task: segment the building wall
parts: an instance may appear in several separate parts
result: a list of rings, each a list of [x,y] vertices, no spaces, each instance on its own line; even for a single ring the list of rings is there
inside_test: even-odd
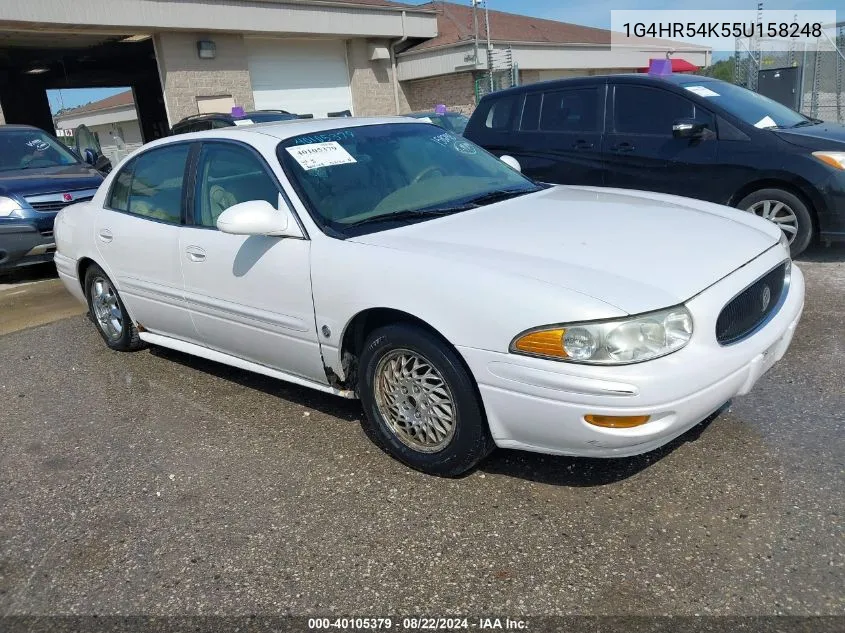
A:
[[[469,72],[463,72],[423,79],[402,82],[410,111],[431,111],[438,104],[445,104],[449,109],[469,114],[475,109],[475,91],[473,75]]]
[[[392,71],[390,59],[370,60],[370,45],[389,47],[389,40],[368,40],[359,38],[347,40],[347,56],[354,112],[355,116],[395,115],[396,111]],[[410,107],[401,82],[399,88],[399,103],[400,113],[409,112]]]
[[[168,116],[171,125],[187,116],[198,114],[197,97],[218,97],[231,96],[236,104],[248,110],[255,108],[247,63],[246,49],[242,35],[190,33],[165,32],[155,35],[156,54],[163,85]],[[199,59],[197,52],[196,41],[208,38],[216,43],[216,57],[212,59]]]

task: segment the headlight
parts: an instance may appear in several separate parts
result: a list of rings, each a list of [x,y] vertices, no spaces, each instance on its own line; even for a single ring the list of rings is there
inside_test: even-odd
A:
[[[683,305],[633,317],[609,321],[578,323],[535,328],[517,336],[510,345],[510,352],[576,363],[606,365],[620,365],[642,362],[670,354],[684,347],[690,339],[693,331],[692,316]]]
[[[845,170],[845,152],[833,151],[818,151],[812,153],[813,156],[832,167],[839,170]]]
[[[0,217],[9,217],[22,209],[21,203],[9,197],[0,196]]]

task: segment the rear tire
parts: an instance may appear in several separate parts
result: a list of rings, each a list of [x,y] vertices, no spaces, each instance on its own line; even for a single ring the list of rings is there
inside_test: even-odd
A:
[[[135,351],[145,346],[115,287],[104,271],[97,264],[91,264],[86,272],[84,287],[89,309],[89,316],[109,348],[119,351]]]
[[[739,209],[754,213],[777,224],[790,241],[790,251],[793,258],[798,256],[809,246],[814,234],[812,215],[806,204],[797,196],[792,193],[778,188],[767,188],[752,193],[741,200],[737,205]]]
[[[471,469],[489,454],[495,446],[489,430],[475,382],[454,350],[438,337],[421,328],[407,324],[394,324],[376,330],[368,338],[360,358],[358,391],[365,411],[364,430],[373,441],[396,459],[413,468],[432,475],[455,477]]]

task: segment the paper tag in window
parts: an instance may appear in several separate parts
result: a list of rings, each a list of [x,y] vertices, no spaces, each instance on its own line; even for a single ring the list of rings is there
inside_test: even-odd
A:
[[[250,119],[238,119],[233,121],[235,126],[239,126],[252,125],[254,122]]]
[[[300,165],[303,169],[308,170],[357,162],[337,141],[309,144],[292,147],[287,147],[286,150]]]
[[[686,90],[690,91],[699,96],[704,97],[716,97],[720,96],[718,93],[704,86],[685,86]]]
[[[777,127],[776,122],[772,118],[767,115],[755,124],[755,127],[762,128]]]

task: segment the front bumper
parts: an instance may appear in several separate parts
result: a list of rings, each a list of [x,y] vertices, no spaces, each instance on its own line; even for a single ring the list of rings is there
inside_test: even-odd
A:
[[[9,270],[23,266],[47,262],[51,262],[56,249],[52,231],[45,231],[46,235],[35,226],[27,223],[0,224],[0,270]]]
[[[804,306],[804,278],[795,265],[784,302],[765,327],[735,345],[721,346],[715,339],[715,326],[718,313],[733,296],[782,261],[783,249],[774,248],[686,303],[694,319],[694,335],[686,347],[672,355],[639,364],[611,367],[577,365],[463,347],[458,348],[476,377],[493,438],[498,446],[553,454],[609,458],[630,456],[654,450],[689,430],[736,396],[747,394],[760,377],[786,353]],[[624,416],[649,415],[651,419],[641,426],[625,429],[600,428],[584,421],[587,414]]]

